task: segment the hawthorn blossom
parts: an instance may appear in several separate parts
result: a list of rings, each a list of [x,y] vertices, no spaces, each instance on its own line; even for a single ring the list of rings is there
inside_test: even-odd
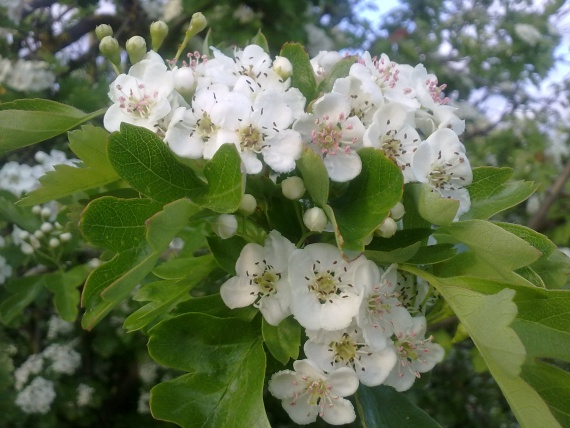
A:
[[[361,145],[365,127],[357,116],[350,116],[351,112],[350,102],[347,97],[339,93],[327,93],[314,103],[311,114],[306,114],[297,120],[293,125],[293,129],[301,134],[304,143],[322,158],[330,179],[339,182],[346,182],[356,177],[361,171],[362,166],[361,159],[355,151]]]
[[[295,161],[300,157],[302,149],[301,137],[298,132],[288,128],[301,113],[304,97],[296,90],[290,92],[287,98],[281,92],[266,91],[259,95],[254,101],[239,92],[231,92],[227,98],[217,103],[211,108],[210,115],[213,124],[217,125],[217,131],[212,134],[204,146],[204,159],[210,159],[223,144],[234,144],[239,152],[248,174],[255,174],[261,172],[264,166],[258,155],[262,157],[264,163],[278,173],[284,173],[292,171],[295,167]]]
[[[435,365],[443,359],[445,353],[443,348],[439,345],[432,342],[432,337],[425,338],[426,329],[427,325],[425,317],[419,316],[410,319],[407,324],[401,325],[398,322],[395,326],[395,340],[394,345],[398,357],[398,361],[393,369],[384,382],[384,384],[392,386],[399,392],[407,390],[412,386],[416,379],[421,377],[421,373],[424,373],[432,369]]]
[[[367,129],[363,137],[364,146],[373,147],[382,150],[386,156],[394,162],[402,171],[405,183],[414,181],[414,174],[412,168],[413,156],[421,141],[419,134],[408,121],[408,114],[402,105],[395,103],[389,103],[377,110],[373,117],[372,124]]]
[[[356,269],[365,261],[363,257],[350,262],[344,260],[341,253],[336,246],[322,243],[308,244],[304,249],[298,249],[293,252],[289,261],[289,281],[291,285],[291,312],[297,320],[304,328],[312,330],[336,330],[343,329],[349,326],[353,318],[358,312],[363,295]]]
[[[366,342],[377,349],[385,349],[390,342],[390,338],[394,333],[394,323],[405,324],[411,317],[409,313],[399,300],[397,264],[391,264],[385,272],[370,260],[360,268],[361,282],[364,288],[364,297],[356,320],[358,325],[361,329]]]
[[[289,257],[295,248],[293,244],[285,238],[278,231],[272,230],[263,246],[253,243],[247,244],[242,250],[236,264],[236,276],[229,279],[221,286],[220,293],[225,304],[232,309],[252,305],[258,308],[268,323],[272,325],[277,325],[291,313],[289,308],[290,296],[290,286],[288,280],[288,263]]]
[[[128,74],[121,74],[111,83],[108,95],[113,103],[108,109],[104,117],[104,125],[108,132],[118,131],[122,122],[128,123],[146,128],[154,131],[158,121],[170,113],[171,109],[169,97],[174,89],[174,80],[172,71],[169,71],[159,55],[151,51],[145,57],[145,58],[131,67]]]
[[[365,86],[362,81],[352,76],[346,76],[348,77],[336,79],[332,88],[332,92],[343,94],[349,100],[351,108],[350,115],[358,117],[365,126],[370,125],[377,110],[385,104],[384,97],[379,92],[369,92],[365,90]]]
[[[388,375],[396,363],[396,353],[392,347],[376,348],[366,341],[360,328],[354,322],[345,329],[334,331],[306,331],[309,338],[305,343],[304,348],[305,354],[309,360],[313,361],[321,370],[328,371],[332,368],[348,367],[353,369],[362,383],[367,386],[376,386],[381,384]]]
[[[343,398],[356,392],[359,384],[358,378],[353,370],[346,367],[342,367],[331,371],[327,374],[317,368],[311,360],[298,360],[293,363],[294,371],[286,370],[275,373],[270,380],[268,387],[271,394],[282,401],[282,406],[295,423],[303,425],[315,422],[318,415],[327,423],[334,425],[340,425],[353,422],[356,418],[354,408],[351,402]]]
[[[419,145],[413,159],[413,171],[417,181],[429,184],[434,190],[440,193],[443,197],[458,200],[460,204],[456,215],[456,219],[469,210],[470,204],[470,196],[465,186],[471,184],[473,176],[469,162],[465,154],[465,150],[456,133],[449,129],[440,129]]]
[[[33,414],[37,413],[41,414],[45,414],[49,412],[53,401],[56,397],[56,394],[53,382],[42,377],[38,376],[31,383],[18,393],[15,403],[24,413]]]

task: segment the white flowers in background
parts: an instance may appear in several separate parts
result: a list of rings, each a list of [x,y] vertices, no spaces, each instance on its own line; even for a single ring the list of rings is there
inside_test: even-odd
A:
[[[282,400],[282,405],[294,422],[300,424],[308,424],[316,421],[318,415],[326,422],[334,425],[338,425],[353,422],[356,416],[352,403],[343,398],[356,392],[359,384],[358,378],[352,369],[345,367],[334,370],[327,374],[318,369],[311,360],[298,360],[293,363],[294,371],[288,370],[281,371],[273,375],[268,385],[270,393],[277,398]]]
[[[516,35],[530,46],[534,46],[542,39],[542,35],[537,28],[532,25],[523,23],[516,23],[514,26],[514,31]]]
[[[12,276],[12,267],[9,265],[4,257],[0,255],[0,285],[5,283],[8,278]]]
[[[80,383],[77,387],[77,393],[76,404],[80,407],[88,406],[92,401],[95,390],[92,386],[86,384]]]
[[[427,326],[425,317],[419,316],[410,319],[408,323],[401,325],[396,322],[394,329],[396,340],[394,344],[398,357],[398,361],[392,371],[384,382],[384,384],[392,386],[398,391],[404,391],[410,388],[417,379],[424,373],[432,369],[435,365],[443,359],[445,352],[441,346],[432,342],[432,337],[425,338],[426,328]]]
[[[23,412],[30,414],[45,414],[49,412],[56,395],[53,382],[42,377],[38,376],[31,383],[18,393],[15,403]]]
[[[69,375],[74,374],[81,364],[81,355],[73,349],[73,343],[62,344],[57,343],[49,345],[42,353],[42,355],[46,360],[51,360],[51,364],[47,368],[56,373]]]
[[[43,364],[44,362],[42,354],[31,354],[27,359],[27,360],[14,371],[15,385],[16,390],[20,391],[28,381],[30,375],[34,374],[38,374],[43,368]]]
[[[71,333],[74,329],[74,324],[70,322],[66,321],[62,319],[56,315],[52,315],[48,322],[48,331],[46,336],[48,340],[52,340],[60,336],[65,335]]]
[[[42,61],[35,61],[20,59],[12,63],[7,60],[2,60],[2,70],[0,83],[16,91],[23,92],[31,92],[42,91],[53,88],[55,83],[55,76],[51,70],[49,63]]]
[[[269,235],[263,246],[252,243],[247,244],[242,250],[236,264],[236,276],[229,279],[222,286],[220,292],[224,303],[231,308],[245,307],[252,304],[258,308],[268,323],[272,325],[277,325],[291,313],[289,308],[290,298],[290,286],[288,280],[288,264],[289,258],[294,249],[294,245],[274,229]]]

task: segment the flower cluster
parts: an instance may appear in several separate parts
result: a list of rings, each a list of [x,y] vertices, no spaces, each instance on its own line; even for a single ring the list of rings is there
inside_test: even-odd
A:
[[[314,243],[298,249],[277,231],[272,230],[263,246],[251,242],[243,248],[236,264],[236,274],[221,286],[221,297],[229,308],[237,308],[252,305],[259,309],[266,321],[272,325],[277,325],[291,314],[306,331],[307,340],[303,346],[307,360],[295,361],[295,371],[286,370],[275,374],[269,384],[269,389],[274,396],[283,400],[283,406],[295,422],[302,424],[313,422],[319,414],[327,422],[337,424],[351,422],[356,416],[349,401],[339,398],[356,392],[359,382],[367,386],[390,385],[400,392],[409,389],[421,373],[431,370],[444,356],[443,348],[431,342],[431,337],[426,338],[426,321],[423,315],[412,316],[405,305],[414,306],[407,292],[407,282],[398,272],[395,263],[383,270],[362,255],[353,261],[346,261],[336,246],[324,243]]]
[[[458,200],[460,205],[457,217],[468,211],[470,204],[469,194],[465,188],[472,180],[472,172],[463,146],[458,137],[464,130],[464,122],[457,117],[443,94],[444,86],[421,65],[414,67],[395,63],[384,54],[377,58],[366,52],[358,57],[346,57],[353,63],[347,76],[335,79],[331,91],[322,94],[305,110],[306,99],[297,88],[291,86],[292,65],[288,59],[278,56],[273,59],[258,45],[249,45],[242,50],[236,48],[230,56],[214,48],[212,59],[198,53],[189,54],[182,66],[168,65],[157,53],[150,51],[125,74],[121,74],[110,86],[109,97],[113,102],[103,119],[107,131],[118,131],[121,121],[154,130],[180,159],[211,159],[222,144],[234,144],[240,153],[247,174],[257,174],[267,169],[272,173],[281,174],[293,171],[304,147],[312,150],[322,158],[330,179],[336,182],[348,182],[360,174],[363,165],[357,151],[364,146],[378,148],[401,169],[405,182],[425,182],[444,197]],[[323,81],[343,58],[338,52],[322,52],[311,60],[316,81]]]

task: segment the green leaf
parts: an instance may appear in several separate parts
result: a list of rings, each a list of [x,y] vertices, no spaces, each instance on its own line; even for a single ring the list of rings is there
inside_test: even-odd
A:
[[[44,275],[44,284],[54,295],[54,305],[60,316],[64,320],[70,322],[74,322],[77,318],[80,299],[80,294],[78,287],[82,285],[91,268],[86,265],[78,265],[65,272],[52,273]]]
[[[219,212],[234,212],[239,206],[242,182],[240,167],[241,159],[234,145],[227,144],[222,146],[204,168],[204,174],[210,182],[207,184],[199,178],[191,168],[179,163],[163,141],[150,130],[123,123],[120,131],[110,135],[108,148],[109,160],[116,172],[134,188],[146,196],[160,203],[168,203],[181,198],[188,198],[198,205]]]
[[[151,330],[148,346],[151,357],[161,365],[185,371],[189,373],[154,387],[151,391],[151,410],[153,417],[175,423],[185,428],[204,427],[232,427],[238,420],[240,426],[270,428],[265,412],[262,398],[266,364],[264,351],[258,328],[249,323],[235,319],[222,319],[196,313],[189,313],[161,322]]]
[[[322,82],[318,85],[318,93],[324,93],[331,92],[333,88],[334,82],[339,78],[347,77],[352,66],[356,61],[355,57],[348,57],[342,59],[335,64]]]
[[[49,139],[77,126],[101,114],[101,112],[87,114],[70,106],[44,99],[24,99],[0,104],[0,153],[31,145]]]
[[[242,249],[247,243],[243,238],[236,236],[227,239],[223,239],[216,236],[209,236],[207,240],[209,248],[218,264],[223,270],[232,275],[236,275],[235,266]]]
[[[161,205],[147,199],[119,199],[111,197],[102,197],[91,202],[86,208],[81,218],[80,227],[87,240],[97,245],[111,250],[117,253],[111,260],[94,270],[88,278],[83,291],[82,304],[86,309],[82,322],[84,328],[91,328],[96,324],[114,307],[127,297],[132,290],[154,267],[160,256],[180,229],[186,226],[189,217],[198,212],[199,208],[186,199],[181,199],[165,206],[160,211]]]
[[[220,318],[237,318],[249,322],[253,320],[259,313],[258,309],[251,306],[235,309],[230,309],[223,301],[219,293],[208,296],[193,298],[180,303],[171,313],[179,315],[194,312],[196,312],[209,315]]]
[[[376,428],[436,428],[441,426],[420,408],[416,406],[403,394],[390,387],[381,385],[376,387],[367,387],[361,384],[356,394],[356,409],[360,418],[363,427]]]
[[[14,279],[9,283],[12,294],[1,302],[0,303],[0,320],[5,324],[9,324],[22,314],[24,310],[39,294],[43,288],[43,280],[42,276],[29,276],[20,278]]]
[[[523,239],[542,253],[542,257],[528,266],[534,274],[539,276],[539,282],[543,283],[547,288],[561,288],[566,284],[570,275],[570,258],[557,249],[556,245],[545,236],[525,226],[508,223],[497,222],[496,225]]]
[[[276,359],[285,365],[291,359],[296,360],[299,355],[301,336],[301,325],[291,316],[284,320],[277,326],[270,325],[263,318],[262,325],[262,335],[267,347],[275,359]]]
[[[442,196],[436,191],[432,189],[429,185],[421,183],[407,184],[405,191],[407,195],[414,203],[420,216],[432,224],[441,226],[451,224],[455,218],[459,205],[459,201],[453,199],[449,199]]]
[[[396,249],[391,251],[387,251],[365,250],[364,255],[369,259],[373,261],[378,264],[382,264],[401,263],[405,262],[409,260],[417,253],[421,246],[421,242],[417,242],[406,247]]]
[[[427,265],[439,263],[450,259],[456,255],[456,250],[453,245],[449,244],[435,244],[437,245],[425,246],[421,247],[415,255],[410,259],[406,262],[415,265]]]
[[[293,69],[291,79],[291,86],[299,89],[300,91],[305,97],[307,101],[307,105],[316,98],[318,94],[316,81],[313,69],[308,55],[304,47],[298,43],[285,43],[280,52],[280,56],[287,58],[291,63]]]
[[[503,211],[516,205],[525,200],[537,190],[538,186],[531,182],[520,181],[507,183],[513,173],[512,169],[508,168],[484,167],[473,168],[473,181],[471,185],[467,187],[471,200],[471,205],[470,210],[461,217],[462,220],[471,219],[487,219],[499,212]]]
[[[364,241],[382,222],[388,214],[391,208],[401,199],[403,190],[403,179],[400,169],[379,150],[371,148],[365,148],[358,151],[362,164],[362,171],[356,178],[351,181],[345,193],[339,198],[330,203],[342,241],[337,240],[340,250],[359,251],[364,250]]]
[[[462,260],[467,261],[466,256],[471,256],[462,273],[510,282],[514,284],[532,285],[520,276],[514,273],[515,270],[529,265],[541,257],[542,253],[524,240],[496,225],[487,221],[479,220],[468,220],[466,221],[456,222],[438,231],[442,234],[448,234],[457,240],[469,246],[470,252],[458,255]]]
[[[305,147],[301,157],[297,162],[297,167],[301,173],[305,186],[316,206],[322,207],[327,204],[329,193],[329,180],[328,173],[321,157],[316,154],[313,150]]]
[[[41,187],[29,193],[17,203],[21,206],[30,206],[54,200],[80,192],[100,187],[120,179],[110,164],[106,155],[108,134],[104,129],[92,126],[83,126],[82,129],[69,132],[70,149],[84,162],[84,167],[75,167],[63,164],[55,165],[55,171],[49,171],[39,179]]]
[[[255,36],[251,39],[251,44],[255,44],[262,47],[265,52],[270,52],[268,44],[268,42],[265,36],[261,31],[261,29],[259,29]]]
[[[492,374],[503,392],[521,426],[530,428],[539,426],[544,428],[567,426],[567,416],[564,405],[566,398],[558,396],[555,392],[566,394],[570,383],[569,374],[537,359],[547,357],[570,361],[569,337],[570,329],[570,291],[541,289],[476,278],[464,277],[438,278],[418,269],[407,266],[403,268],[425,279],[438,290],[452,308],[476,344]]]
[[[9,191],[0,190],[0,219],[2,219],[32,233],[40,227],[42,222],[39,216],[32,213],[30,209],[25,209],[16,205],[17,197]]]
[[[132,299],[139,301],[148,301],[151,302],[140,308],[130,315],[124,322],[123,327],[129,332],[137,330],[147,326],[150,323],[169,312],[180,302],[190,298],[189,291],[216,267],[216,263],[211,255],[193,258],[192,267],[188,262],[185,267],[187,269],[184,278],[177,281],[160,281],[147,284],[140,289]]]

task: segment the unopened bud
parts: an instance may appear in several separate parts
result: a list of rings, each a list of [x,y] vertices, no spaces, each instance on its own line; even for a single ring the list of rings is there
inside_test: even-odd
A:
[[[234,215],[226,214],[221,214],[212,224],[212,231],[222,239],[227,239],[235,235],[237,231],[238,225],[236,217]]]
[[[51,238],[49,241],[49,246],[52,248],[56,248],[60,245],[60,241],[56,238]]]
[[[314,207],[309,209],[304,213],[303,217],[303,221],[305,225],[310,231],[317,232],[322,232],[326,227],[328,223],[328,220],[325,213],[320,207]]]
[[[128,54],[131,64],[135,64],[142,60],[144,56],[145,56],[147,52],[146,41],[140,36],[132,36],[126,43],[126,50]]]
[[[405,209],[403,204],[399,201],[390,211],[390,215],[395,221],[399,220],[403,217],[405,213]]]
[[[257,202],[254,196],[250,194],[244,194],[241,199],[240,202],[239,206],[239,210],[243,215],[248,216],[254,213],[257,207]]]
[[[34,205],[32,208],[32,213],[36,215],[39,215],[41,213],[41,209],[42,209],[40,205]]]
[[[44,208],[41,208],[40,213],[41,217],[42,217],[46,218],[51,216],[52,212],[50,208],[46,207],[42,207]]]
[[[106,36],[100,41],[99,48],[102,55],[106,58],[119,70],[121,61],[120,56],[120,48],[117,40],[111,36]]]
[[[197,84],[196,79],[194,75],[194,71],[189,67],[181,67],[173,71],[174,81],[174,87],[177,92],[184,96],[191,96],[194,92],[196,88]]]
[[[190,37],[194,36],[206,28],[207,24],[207,20],[201,12],[197,12],[192,15],[192,18],[187,30],[186,34]]]
[[[34,230],[33,236],[37,238],[38,239],[42,239],[44,236],[44,232],[43,232],[40,230],[36,230],[35,232]]]
[[[60,235],[60,240],[63,242],[67,242],[71,240],[72,236],[73,235],[69,232],[65,232]]]
[[[287,198],[291,200],[297,200],[301,198],[304,194],[306,190],[303,179],[297,176],[293,176],[285,179],[281,182],[281,186],[283,195]]]
[[[285,57],[277,56],[273,62],[273,66],[272,67],[275,72],[285,81],[291,76],[292,72],[292,65],[290,61]]]
[[[168,27],[166,23],[162,21],[154,21],[150,26],[150,30],[152,49],[156,52],[162,45],[168,33]]]
[[[384,238],[389,238],[393,236],[396,232],[397,230],[397,225],[395,221],[395,220],[390,217],[387,217],[384,221],[376,230],[376,234],[381,237]]]
[[[45,222],[40,226],[40,230],[45,233],[48,233],[52,231],[53,229],[54,228],[52,223],[48,222]]]
[[[111,26],[107,24],[101,24],[97,26],[95,30],[96,36],[99,41],[101,41],[104,37],[113,35],[113,30]]]

